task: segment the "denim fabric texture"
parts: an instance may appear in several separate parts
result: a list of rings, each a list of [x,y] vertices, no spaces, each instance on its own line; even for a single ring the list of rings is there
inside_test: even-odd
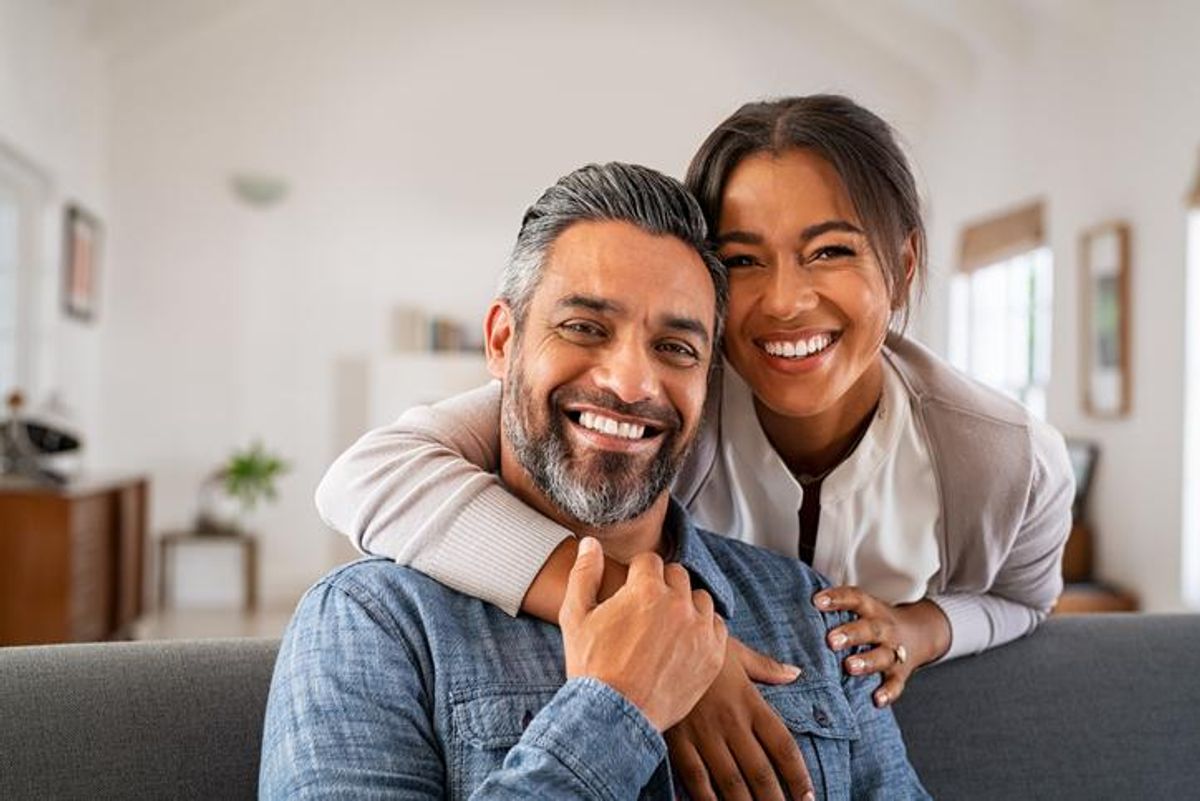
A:
[[[374,557],[334,570],[306,593],[285,633],[270,690],[263,741],[259,793],[263,799],[349,798],[673,799],[676,793],[663,738],[634,705],[604,683],[588,678],[566,681],[559,628],[526,616],[510,617],[498,608],[449,589],[411,569]],[[892,711],[875,709],[870,697],[879,679],[844,676],[839,662],[848,652],[831,652],[824,643],[825,632],[850,618],[844,613],[821,613],[810,604],[811,596],[828,583],[802,563],[694,528],[679,506],[672,505],[665,530],[695,586],[709,590],[733,637],[804,671],[793,684],[761,689],[796,738],[820,799],[899,799],[928,798],[909,762]]]

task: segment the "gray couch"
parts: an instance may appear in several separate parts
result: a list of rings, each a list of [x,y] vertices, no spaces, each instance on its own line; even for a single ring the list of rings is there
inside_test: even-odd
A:
[[[931,793],[944,799],[1003,799],[1200,798],[1200,615],[1160,616],[1111,615],[1052,619],[1035,634],[1010,646],[918,673],[897,709],[912,759]],[[262,717],[277,644],[271,641],[233,640],[171,643],[116,644],[0,649],[0,799],[237,799],[254,798]]]

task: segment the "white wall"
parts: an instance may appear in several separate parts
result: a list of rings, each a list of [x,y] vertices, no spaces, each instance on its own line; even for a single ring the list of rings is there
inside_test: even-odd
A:
[[[349,366],[385,352],[388,309],[405,302],[472,321],[482,312],[523,208],[555,177],[587,160],[634,159],[679,175],[706,130],[746,98],[787,93],[846,91],[890,119],[910,142],[928,188],[934,280],[914,330],[937,347],[945,344],[945,282],[962,224],[1037,195],[1047,198],[1056,264],[1055,353],[1049,417],[1066,432],[1100,440],[1104,451],[1093,499],[1101,574],[1138,592],[1151,610],[1180,608],[1184,216],[1181,200],[1195,167],[1200,126],[1200,8],[1183,3],[939,4],[875,1],[851,8],[830,0],[568,4],[544,2],[412,4],[382,0],[175,0],[0,0],[0,137],[49,173],[55,191],[46,265],[57,281],[58,215],[66,198],[82,200],[106,221],[110,235],[102,276],[101,318],[92,328],[56,317],[47,385],[61,388],[91,434],[91,464],[151,472],[155,528],[188,523],[198,483],[233,447],[259,436],[293,462],[280,504],[261,515],[266,593],[285,598],[325,568],[331,541],[311,510],[311,489],[348,434],[336,418]],[[1107,423],[1082,416],[1078,369],[1077,238],[1081,229],[1118,216],[1134,224],[1134,412],[1128,420]],[[276,209],[253,209],[234,200],[227,183],[237,170],[269,171],[289,180],[291,195]]]
[[[1040,195],[1048,200],[1050,240],[1055,256],[1054,371],[1049,400],[1049,418],[1066,433],[1098,440],[1103,451],[1091,501],[1099,575],[1138,593],[1148,610],[1175,610],[1183,607],[1181,529],[1184,300],[1186,217],[1183,199],[1194,174],[1200,135],[1200,5],[1163,2],[1090,4],[1077,18],[1045,21],[1024,50],[993,54],[971,86],[945,97],[921,153],[930,185],[933,261],[943,272],[932,288],[923,331],[936,344],[945,340],[945,270],[954,268],[958,233],[964,223]],[[1132,311],[1133,411],[1126,420],[1106,421],[1084,416],[1079,361],[1079,235],[1083,229],[1118,217],[1132,223]]]
[[[234,446],[258,436],[293,462],[279,503],[258,519],[266,542],[263,584],[268,595],[285,597],[325,569],[330,539],[312,511],[311,490],[345,439],[335,421],[338,364],[385,350],[387,311],[397,303],[416,304],[474,322],[483,312],[523,210],[554,179],[585,161],[636,160],[678,175],[706,131],[741,102],[758,96],[831,90],[853,93],[919,137],[932,107],[929,85],[902,63],[817,11],[793,4],[480,2],[422,5],[370,0],[334,4],[315,0],[264,0],[198,24],[166,45],[118,55],[112,66],[112,296],[103,329],[105,363],[100,452],[111,464],[153,471],[156,527],[188,522],[200,478]],[[230,173],[244,168],[285,175],[293,191],[277,209],[257,210],[235,202],[227,187]]]
[[[34,168],[49,182],[39,265],[34,265],[41,276],[39,318],[47,340],[37,356],[36,386],[24,388],[33,404],[41,403],[50,391],[59,392],[87,433],[100,429],[100,353],[103,328],[72,321],[61,315],[59,297],[63,207],[67,201],[78,201],[105,220],[108,212],[106,119],[108,104],[108,90],[102,52],[89,33],[85,9],[77,3],[0,0],[0,140]],[[100,315],[107,315],[109,263],[100,264]]]

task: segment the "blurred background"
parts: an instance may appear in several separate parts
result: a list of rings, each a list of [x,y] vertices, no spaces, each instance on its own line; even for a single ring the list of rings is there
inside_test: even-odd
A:
[[[0,546],[10,590],[40,569],[64,571],[75,622],[60,638],[275,632],[305,587],[353,551],[317,519],[311,495],[327,464],[365,428],[391,421],[403,408],[482,381],[480,322],[524,209],[556,177],[588,161],[633,160],[679,176],[705,134],[744,101],[788,94],[844,92],[888,119],[901,134],[921,180],[930,232],[930,283],[909,332],[975,374],[1020,398],[1075,441],[1081,478],[1093,478],[1077,512],[1074,577],[1118,606],[1165,612],[1200,607],[1200,399],[1200,51],[1200,5],[1180,0],[787,0],[616,2],[329,0],[0,0],[0,390],[21,389],[21,416],[76,437],[83,445],[50,466],[72,480],[54,490],[5,489],[76,510],[52,524],[0,507]],[[49,533],[32,546],[30,530],[60,526],[77,551],[47,557]],[[6,613],[14,627],[51,601],[28,593]],[[108,623],[80,628],[87,582]],[[87,558],[78,554],[86,527],[115,527]],[[86,513],[80,505],[108,492],[112,499]],[[196,536],[199,514],[219,522]]]

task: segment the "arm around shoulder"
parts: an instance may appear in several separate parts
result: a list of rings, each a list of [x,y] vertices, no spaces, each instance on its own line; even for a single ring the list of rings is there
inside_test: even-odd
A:
[[[515,615],[530,584],[553,550],[570,532],[545,518],[509,494],[494,473],[499,460],[500,417],[500,383],[491,383],[434,405],[411,408],[394,423],[367,433],[332,463],[316,490],[316,506],[325,524],[351,538],[360,550],[388,557],[417,569],[449,587],[486,600]]]

